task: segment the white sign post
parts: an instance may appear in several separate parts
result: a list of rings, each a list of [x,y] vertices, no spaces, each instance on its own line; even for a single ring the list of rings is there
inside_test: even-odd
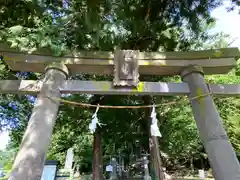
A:
[[[112,165],[108,165],[107,167],[106,165],[106,172],[112,172],[113,170],[113,169]]]

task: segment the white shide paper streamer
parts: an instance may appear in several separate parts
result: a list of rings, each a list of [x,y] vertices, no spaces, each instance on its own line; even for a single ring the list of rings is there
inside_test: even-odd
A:
[[[94,114],[93,114],[91,123],[89,125],[89,129],[91,133],[94,133],[96,130],[97,126],[99,123],[98,116],[97,118],[97,113],[99,109],[98,105]]]
[[[155,106],[154,104],[152,109],[151,116],[152,120],[151,129],[151,136],[153,136],[162,137],[162,136],[159,129],[158,125],[158,121],[156,117],[156,111]]]

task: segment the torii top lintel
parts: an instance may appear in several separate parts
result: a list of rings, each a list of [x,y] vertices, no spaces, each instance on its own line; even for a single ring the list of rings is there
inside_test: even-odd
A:
[[[229,72],[232,68],[236,66],[236,58],[240,58],[240,52],[238,48],[226,48],[222,49],[197,51],[183,52],[141,52],[137,53],[137,57],[139,69],[139,74],[150,75],[178,75],[184,67],[192,65],[197,65],[202,67],[205,74],[223,74]],[[44,72],[47,65],[54,62],[63,63],[67,65],[72,75],[80,73],[95,74],[106,74],[113,75],[114,71],[114,53],[110,52],[104,52],[100,51],[94,52],[75,52],[67,53],[63,56],[59,57],[53,56],[50,51],[48,54],[46,51],[23,52],[20,51],[15,48],[11,48],[0,43],[0,54],[11,69],[16,71],[31,72]]]

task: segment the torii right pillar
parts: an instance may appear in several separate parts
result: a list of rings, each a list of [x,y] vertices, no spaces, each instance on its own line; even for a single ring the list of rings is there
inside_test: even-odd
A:
[[[202,68],[197,66],[190,66],[182,71],[181,75],[184,82],[188,83],[189,88],[190,92],[189,98],[191,102],[193,114],[202,140],[204,144],[205,149],[208,155],[208,157],[213,173],[215,180],[240,180],[240,166],[236,155],[225,131],[223,125],[221,118],[216,108],[208,87],[204,79],[204,74]],[[192,98],[199,96],[203,96],[199,98]]]

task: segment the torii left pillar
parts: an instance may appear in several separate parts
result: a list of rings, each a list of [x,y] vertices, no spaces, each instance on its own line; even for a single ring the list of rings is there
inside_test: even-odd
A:
[[[52,64],[46,67],[46,72],[41,89],[36,101],[26,130],[22,140],[21,145],[13,165],[12,171],[10,176],[8,180],[40,180],[44,166],[46,154],[48,147],[50,143],[53,129],[57,115],[58,110],[60,102],[52,100],[51,98],[60,98],[61,96],[59,89],[68,76],[68,69],[65,65],[61,64]]]

